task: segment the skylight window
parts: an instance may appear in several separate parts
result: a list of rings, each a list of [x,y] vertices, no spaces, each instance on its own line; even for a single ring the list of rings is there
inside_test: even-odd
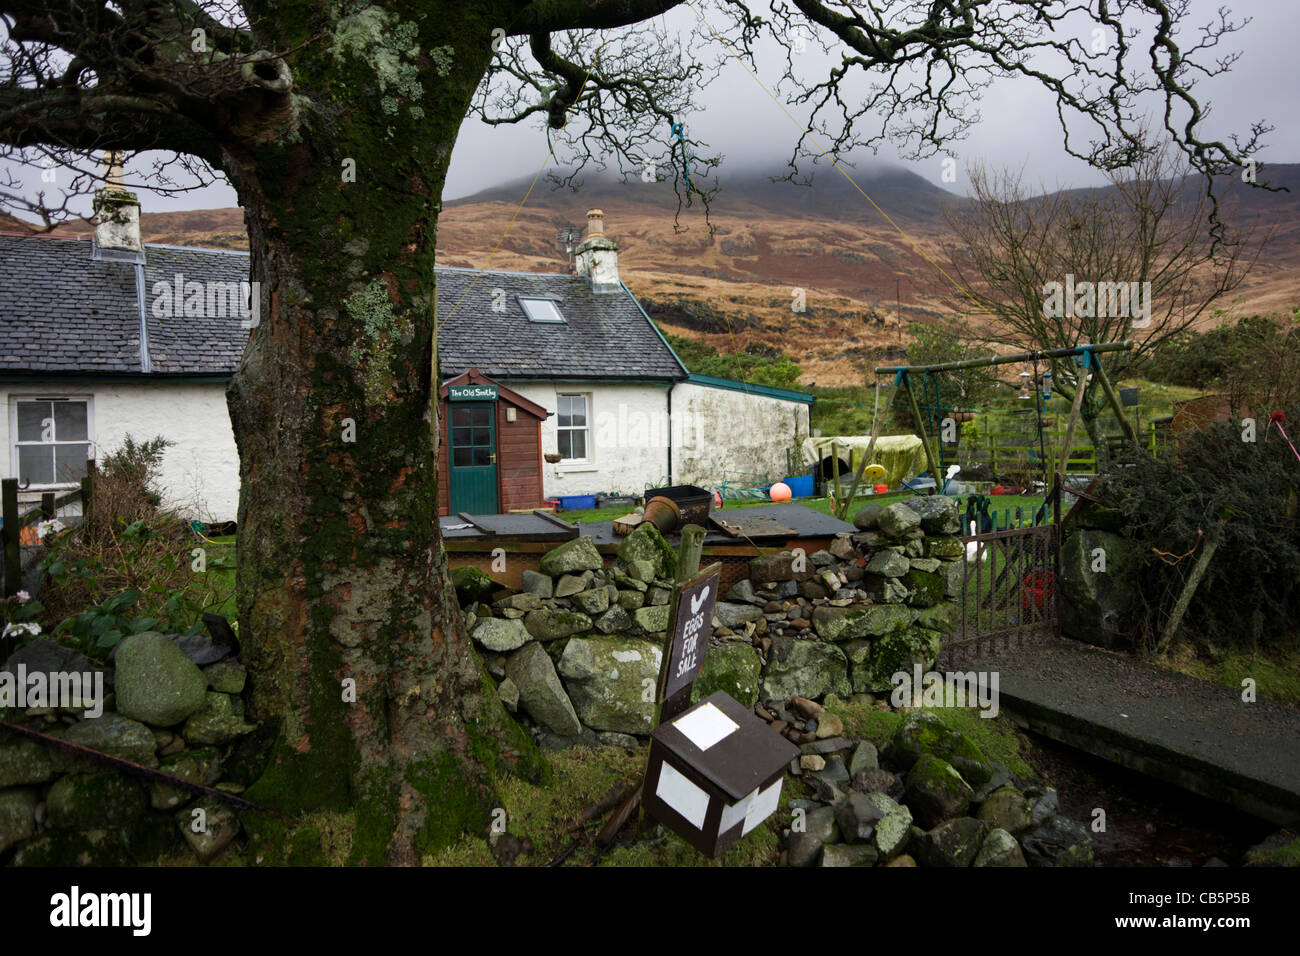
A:
[[[528,319],[533,322],[544,323],[562,323],[566,321],[554,301],[550,299],[540,298],[528,298],[520,297],[519,301]]]

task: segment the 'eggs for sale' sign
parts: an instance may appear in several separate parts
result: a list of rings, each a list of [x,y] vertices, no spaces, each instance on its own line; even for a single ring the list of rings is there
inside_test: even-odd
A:
[[[667,675],[663,698],[668,699],[694,681],[700,670],[712,627],[713,612],[720,582],[720,569],[714,566],[682,585],[675,607]]]

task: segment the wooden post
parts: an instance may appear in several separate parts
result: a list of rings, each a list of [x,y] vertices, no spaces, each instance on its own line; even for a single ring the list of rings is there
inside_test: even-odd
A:
[[[93,495],[94,481],[96,474],[96,466],[94,460],[88,460],[87,465],[87,472],[81,481],[82,525],[86,525],[89,521],[91,515]]]
[[[41,512],[45,520],[50,520],[56,517],[56,496],[54,492],[44,492],[41,497]]]
[[[702,554],[703,542],[707,532],[703,527],[693,524],[688,524],[681,530],[681,539],[678,552],[678,568],[676,579],[678,584],[688,580],[698,573]]]
[[[839,471],[838,445],[833,441],[831,446],[832,458],[833,487],[836,504],[838,505],[841,499],[841,491]]]
[[[1072,453],[1072,444],[1076,425],[1081,411],[1081,407],[1088,380],[1088,369],[1081,369],[1069,417],[1067,423],[1061,457],[1058,464],[1057,483],[1063,487],[1065,476],[1069,468],[1069,464]]]
[[[1117,418],[1126,437],[1129,441],[1136,445],[1138,442],[1136,434],[1131,423],[1123,412],[1122,406],[1114,389],[1102,367],[1100,362],[1094,362],[1096,374],[1108,401]]]
[[[20,536],[18,504],[18,478],[4,478],[0,484],[0,496],[3,512],[3,526],[0,531],[3,537],[4,570],[3,579],[3,597],[9,597],[17,593],[21,586],[20,547]]]
[[[910,377],[905,374],[903,380],[907,393],[911,409],[917,424],[917,433],[922,441],[928,467],[931,475],[935,482],[934,494],[938,492],[940,479],[938,469],[935,463],[927,432],[919,411],[919,407],[910,381]]]
[[[1162,654],[1173,641],[1181,622],[1219,544],[1225,522],[1221,519],[1210,533],[1203,550],[1187,579],[1184,588],[1176,601],[1156,648],[1156,654]]]

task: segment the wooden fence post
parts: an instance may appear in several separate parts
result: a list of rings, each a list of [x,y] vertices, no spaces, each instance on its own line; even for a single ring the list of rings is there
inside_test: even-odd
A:
[[[688,524],[682,528],[678,556],[678,569],[676,580],[678,584],[687,581],[698,573],[701,560],[703,544],[706,533],[706,529],[701,526],[693,524]]]
[[[3,526],[0,530],[0,536],[3,540],[4,571],[2,588],[4,597],[9,597],[17,593],[21,586],[20,547],[20,529],[18,523],[18,478],[5,478],[0,483],[0,496],[3,512]]]
[[[96,465],[94,460],[87,460],[87,472],[81,481],[82,526],[86,525],[89,521],[91,513],[93,496],[94,481],[96,473]]]

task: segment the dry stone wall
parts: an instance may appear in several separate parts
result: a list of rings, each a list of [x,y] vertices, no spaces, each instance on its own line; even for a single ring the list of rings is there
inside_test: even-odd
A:
[[[252,771],[241,745],[256,728],[244,720],[245,670],[231,648],[201,636],[169,636],[146,631],[122,640],[104,666],[53,640],[37,640],[16,650],[0,668],[0,678],[11,690],[22,677],[25,706],[0,707],[0,720],[235,795],[251,782]],[[0,732],[0,865],[121,865],[151,863],[162,857],[195,864],[211,861],[227,849],[241,832],[237,812],[225,801],[116,769],[12,733]],[[51,691],[55,675],[78,675],[81,698],[36,694],[36,673]]]
[[[955,502],[943,497],[917,497],[888,504],[870,503],[854,516],[855,533],[838,536],[827,549],[808,553],[796,549],[753,558],[748,577],[736,583],[716,606],[710,645],[696,689],[697,699],[721,689],[749,707],[764,701],[888,690],[893,673],[932,666],[945,634],[957,622],[964,550]],[[654,690],[666,637],[676,556],[651,523],[643,523],[619,545],[616,561],[608,565],[589,537],[576,538],[543,555],[539,571],[524,571],[520,590],[502,588],[476,567],[456,569],[457,589],[469,630],[508,707],[531,724],[544,746],[598,742],[633,745],[652,729]]]

